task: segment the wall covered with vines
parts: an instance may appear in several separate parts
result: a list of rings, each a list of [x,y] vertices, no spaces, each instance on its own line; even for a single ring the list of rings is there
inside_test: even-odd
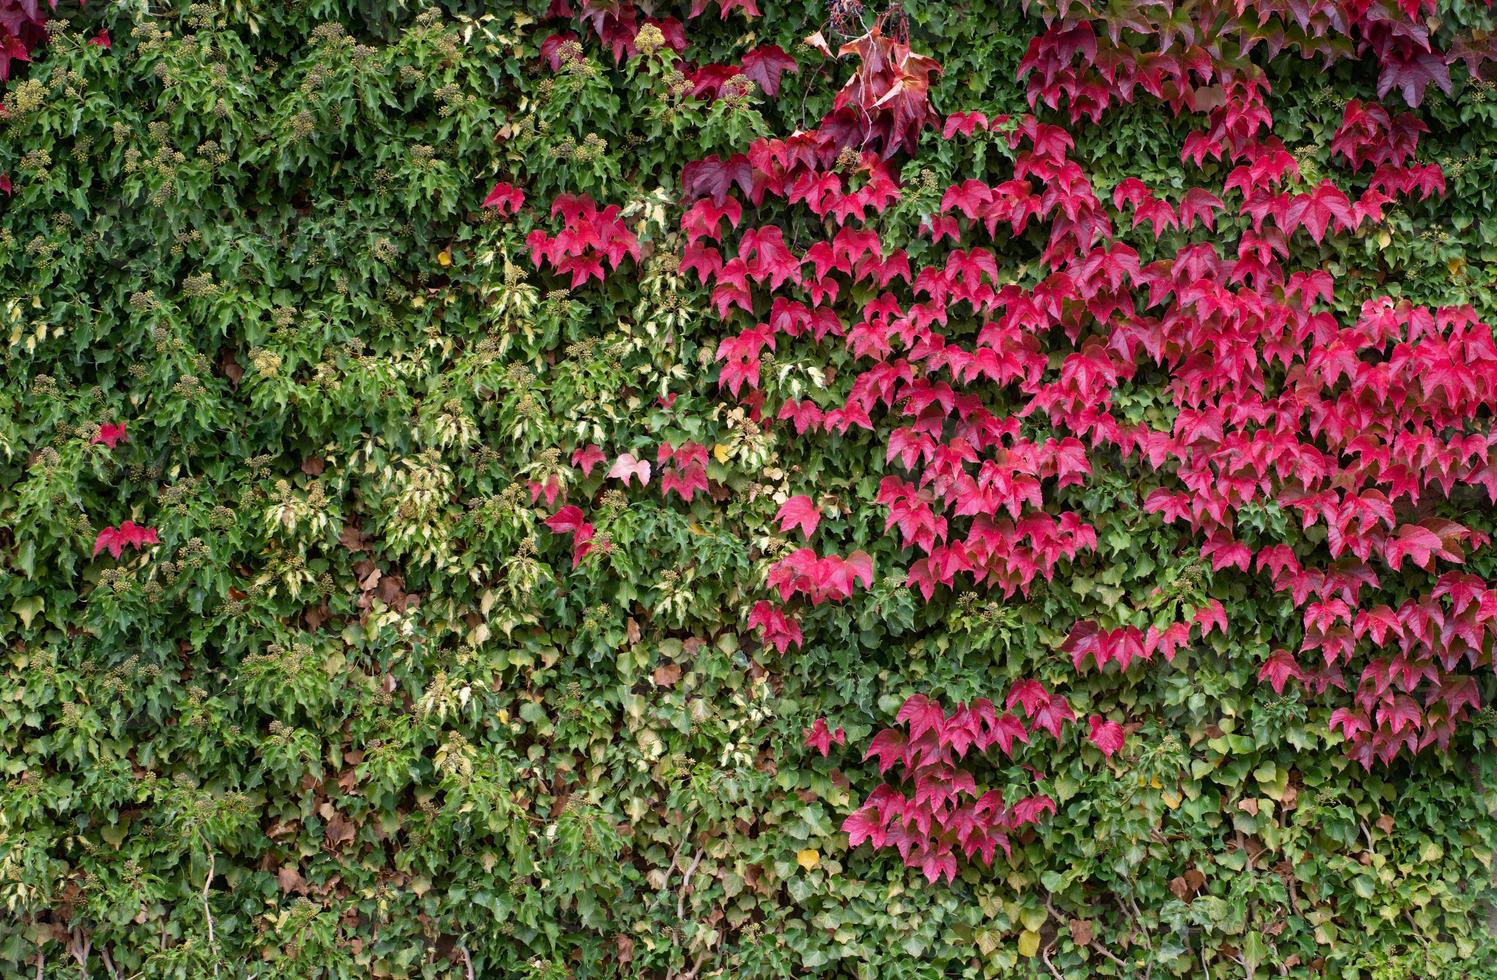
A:
[[[0,974],[47,977],[1497,977],[1493,900],[1497,471],[1497,38],[1492,10],[1466,0],[1036,0],[1028,4],[591,0],[422,6],[397,0],[0,3],[0,649]]]

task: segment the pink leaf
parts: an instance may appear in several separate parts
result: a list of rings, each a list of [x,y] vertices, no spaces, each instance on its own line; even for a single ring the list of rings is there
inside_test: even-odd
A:
[[[1104,757],[1109,758],[1123,747],[1125,737],[1121,727],[1117,722],[1106,719],[1099,715],[1093,715],[1088,718],[1090,730],[1088,738],[1103,753]]]
[[[779,508],[776,518],[782,531],[789,531],[791,527],[799,526],[802,534],[807,540],[811,537],[819,523],[821,514],[809,496],[799,495],[790,498]]]

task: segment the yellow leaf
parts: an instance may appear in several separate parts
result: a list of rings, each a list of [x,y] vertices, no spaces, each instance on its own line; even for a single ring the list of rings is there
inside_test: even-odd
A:
[[[813,849],[806,849],[797,852],[797,862],[803,869],[810,870],[816,867],[819,863],[820,857],[818,851]]]
[[[20,598],[12,605],[12,611],[22,622],[24,626],[29,629],[36,614],[45,609],[45,599],[39,596]]]
[[[1162,793],[1162,800],[1169,809],[1173,810],[1178,808],[1182,801],[1182,795],[1174,790],[1170,790]]]
[[[437,258],[440,265],[444,267],[449,267],[452,263],[450,251],[444,249],[438,254]]]
[[[1391,244],[1391,235],[1385,230],[1380,230],[1376,236],[1376,241],[1380,250],[1385,249]]]
[[[1018,951],[1021,956],[1032,957],[1037,953],[1040,945],[1041,937],[1039,933],[1031,930],[1024,930],[1020,935],[1018,942]]]
[[[1458,257],[1448,260],[1447,267],[1451,275],[1457,275],[1461,273],[1465,266],[1465,259]]]
[[[726,464],[727,461],[731,454],[731,450],[728,445],[719,443],[714,446],[713,453],[715,457],[720,464]]]

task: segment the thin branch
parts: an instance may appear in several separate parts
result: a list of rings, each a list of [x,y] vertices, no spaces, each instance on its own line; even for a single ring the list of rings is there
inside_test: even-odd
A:
[[[1127,963],[1093,938],[1086,946],[1095,950],[1121,967],[1127,969]],[[1054,908],[1051,897],[1047,895],[1045,902],[1046,909],[1058,922],[1065,918]]]
[[[695,980],[704,964],[708,952],[704,950],[697,955],[689,969],[685,972],[679,975],[678,980]]]
[[[216,943],[214,923],[209,902],[209,894],[216,867],[214,853],[209,849],[208,854],[208,867],[202,891],[202,901],[207,928],[209,946],[215,956],[214,969],[214,977],[220,976],[220,965]]]
[[[1152,953],[1154,949],[1152,939],[1147,930],[1143,927],[1142,920],[1142,913],[1130,895],[1123,898],[1128,903],[1135,926],[1142,937],[1147,948]]]
[[[91,938],[80,929],[76,928],[71,931],[68,949],[78,963],[82,980],[88,980],[88,961],[91,949]]]
[[[1129,905],[1136,930],[1141,936],[1146,947],[1150,954],[1144,975],[1145,980],[1149,980],[1152,975],[1155,960],[1152,939],[1142,922],[1142,914],[1131,895],[1124,895],[1124,899]]]
[[[684,906],[687,890],[689,889],[690,881],[696,869],[704,857],[704,851],[700,849],[684,873],[680,892],[678,893],[677,916],[678,921],[684,918],[685,911]]]

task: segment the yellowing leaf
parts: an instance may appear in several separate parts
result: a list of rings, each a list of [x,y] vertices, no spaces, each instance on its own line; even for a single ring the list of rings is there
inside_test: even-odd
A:
[[[797,852],[797,862],[803,869],[810,870],[818,866],[820,858],[818,851],[813,849],[807,849]]]
[[[45,599],[37,595],[16,600],[12,607],[12,611],[22,622],[24,627],[29,628],[36,614],[45,609]]]
[[[444,249],[438,253],[437,259],[440,265],[444,267],[449,267],[452,263],[450,251]]]
[[[1020,935],[1018,942],[1018,951],[1021,956],[1032,957],[1037,953],[1040,945],[1041,937],[1039,933],[1031,930],[1024,930]]]
[[[731,448],[725,444],[718,444],[714,445],[713,452],[714,456],[720,464],[725,464],[731,455]]]
[[[1178,808],[1182,801],[1182,795],[1174,790],[1163,791],[1161,795],[1162,800],[1169,809],[1173,810]]]

